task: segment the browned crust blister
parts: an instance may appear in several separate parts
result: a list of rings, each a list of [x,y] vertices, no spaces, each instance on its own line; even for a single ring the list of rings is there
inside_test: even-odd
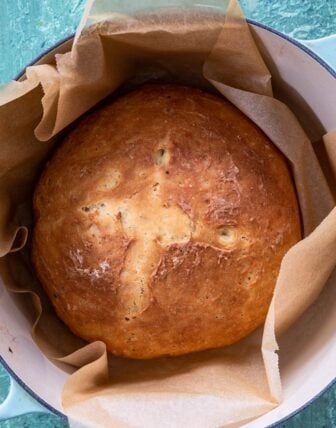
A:
[[[300,239],[299,213],[293,184],[284,158],[263,133],[237,109],[223,99],[195,89],[174,85],[148,84],[84,117],[70,133],[47,166],[36,189],[34,200],[36,222],[33,239],[33,261],[38,276],[59,315],[73,332],[88,340],[103,340],[111,353],[132,358],[150,358],[165,355],[176,355],[228,345],[244,337],[263,322],[271,299],[282,257],[289,248]]]

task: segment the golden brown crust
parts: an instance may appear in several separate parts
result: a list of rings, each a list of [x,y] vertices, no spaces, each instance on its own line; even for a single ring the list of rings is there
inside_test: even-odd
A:
[[[34,198],[36,220],[32,256],[36,271],[58,314],[75,333],[88,340],[102,339],[112,353],[133,358],[150,358],[165,355],[177,355],[231,344],[248,334],[264,321],[283,255],[300,237],[299,212],[294,189],[284,158],[261,131],[233,106],[221,98],[188,87],[152,84],[143,87],[87,115],[68,136],[46,168],[37,187]]]

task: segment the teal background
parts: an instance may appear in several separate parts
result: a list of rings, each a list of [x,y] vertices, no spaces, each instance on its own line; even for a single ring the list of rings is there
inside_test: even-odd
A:
[[[5,83],[16,76],[24,67],[40,54],[58,41],[74,32],[78,24],[85,5],[85,0],[0,0],[0,84]],[[293,37],[301,39],[313,39],[327,36],[336,33],[336,0],[242,0],[241,3],[247,16],[272,27]],[[280,426],[284,428],[336,428],[336,383],[304,410]],[[68,425],[61,419],[52,415],[40,413],[16,417],[6,421],[0,421],[0,428],[64,428]],[[9,378],[4,369],[0,365],[0,404],[4,400],[8,392],[9,384]]]

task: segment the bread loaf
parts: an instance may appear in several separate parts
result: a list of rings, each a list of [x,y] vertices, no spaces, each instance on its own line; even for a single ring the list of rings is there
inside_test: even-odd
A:
[[[34,195],[35,227],[33,237],[32,258],[36,273],[60,317],[74,333],[89,341],[103,340],[112,354],[139,359],[178,355],[232,344],[247,335],[263,323],[272,295],[282,258],[288,249],[300,239],[300,217],[294,188],[285,159],[260,129],[232,105],[222,98],[193,88],[164,84],[147,84],[116,100],[109,100],[101,107],[83,117],[67,136],[45,168]]]

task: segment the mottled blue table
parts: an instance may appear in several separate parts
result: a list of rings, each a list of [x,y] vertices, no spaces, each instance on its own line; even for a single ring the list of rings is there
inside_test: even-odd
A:
[[[0,83],[4,83],[13,78],[29,63],[41,53],[61,39],[74,32],[79,22],[86,0],[0,0]],[[336,0],[241,0],[242,5],[248,17],[261,22],[296,38],[303,39],[316,39],[336,33]],[[336,384],[330,388],[305,409],[281,425],[281,427],[324,428],[331,428],[336,427]],[[0,421],[0,428],[32,428],[36,427],[51,428],[62,428],[67,426],[66,422],[55,416],[45,413],[35,413],[17,417],[4,421]],[[4,401],[9,389],[9,377],[5,370],[0,366],[0,403]]]

